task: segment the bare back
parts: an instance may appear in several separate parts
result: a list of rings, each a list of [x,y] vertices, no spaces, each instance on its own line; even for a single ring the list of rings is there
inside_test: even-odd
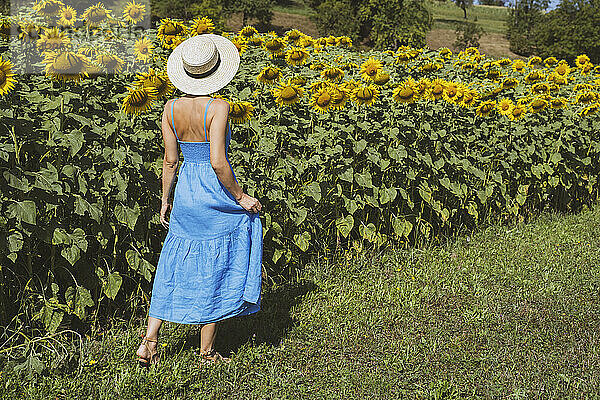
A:
[[[169,121],[172,127],[174,121],[175,127],[179,140],[193,142],[205,142],[205,124],[206,130],[207,140],[210,141],[211,134],[210,133],[211,122],[216,113],[214,103],[225,101],[218,98],[211,98],[215,100],[210,104],[207,113],[206,108],[211,99],[210,97],[202,98],[193,98],[182,97],[169,101],[176,103],[173,105],[169,103],[168,107],[173,107],[173,121]],[[206,113],[206,122],[203,119]],[[170,115],[167,117],[170,119]]]

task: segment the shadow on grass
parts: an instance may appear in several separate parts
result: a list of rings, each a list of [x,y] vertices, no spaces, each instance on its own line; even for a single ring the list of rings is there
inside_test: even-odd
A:
[[[218,352],[227,357],[235,353],[245,344],[250,342],[252,346],[263,344],[274,346],[279,346],[282,340],[298,321],[291,317],[291,309],[301,302],[303,297],[310,292],[318,288],[315,284],[309,281],[288,283],[272,291],[263,290],[261,302],[261,310],[256,313],[250,315],[234,317],[224,320],[219,323],[214,347]],[[180,338],[180,343],[174,345],[179,348],[187,349],[200,347],[200,326],[196,325],[185,337]]]

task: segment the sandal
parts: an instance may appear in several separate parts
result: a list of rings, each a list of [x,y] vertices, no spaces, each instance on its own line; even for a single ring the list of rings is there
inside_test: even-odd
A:
[[[153,352],[152,352],[148,345],[148,341],[154,342],[158,342],[158,340],[156,339],[149,338],[145,336],[143,336],[142,344],[146,346],[146,348],[151,355],[149,361],[148,358],[143,358],[138,356],[138,362],[140,366],[148,368],[151,364],[161,365],[160,364],[160,358],[158,353],[158,349]]]
[[[227,357],[224,357],[213,348],[212,350],[206,351],[200,351],[200,361],[203,365],[204,364],[228,363],[231,362],[231,359]]]

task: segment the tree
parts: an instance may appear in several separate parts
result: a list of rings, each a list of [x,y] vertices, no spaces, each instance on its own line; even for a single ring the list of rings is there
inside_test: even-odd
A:
[[[549,0],[516,0],[517,2],[509,10],[507,22],[507,32],[506,36],[509,41],[509,47],[511,51],[517,54],[526,56],[534,53],[536,48],[534,31],[536,26],[541,22],[544,12],[548,8]]]
[[[467,19],[467,7],[472,7],[473,5],[473,0],[453,0],[457,6],[461,8],[463,10],[464,14],[464,19]]]
[[[343,35],[348,36],[355,42],[361,42],[367,38],[371,46],[381,49],[392,47],[396,48],[402,45],[421,47],[426,44],[425,38],[432,25],[432,17],[425,5],[423,0],[369,0],[365,1],[355,0],[311,0],[309,4],[317,4],[315,9],[316,13],[311,18],[316,24],[323,35]]]
[[[457,22],[455,31],[457,37],[454,43],[454,47],[459,50],[464,50],[469,47],[474,47],[479,48],[480,44],[479,41],[482,35],[485,33],[483,28],[475,22],[465,21],[463,22]]]

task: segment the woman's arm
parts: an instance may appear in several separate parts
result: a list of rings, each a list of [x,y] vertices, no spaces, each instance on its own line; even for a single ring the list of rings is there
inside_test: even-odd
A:
[[[229,103],[221,98],[214,101],[215,114],[210,125],[210,159],[211,165],[219,179],[238,202],[243,198],[244,194],[242,189],[235,179],[230,166],[226,158],[226,131],[229,112]]]
[[[162,176],[162,205],[168,203],[171,191],[177,171],[179,158],[177,140],[171,126],[168,121],[167,114],[168,106],[169,102],[166,103],[163,112],[161,126],[165,150],[164,152]]]

